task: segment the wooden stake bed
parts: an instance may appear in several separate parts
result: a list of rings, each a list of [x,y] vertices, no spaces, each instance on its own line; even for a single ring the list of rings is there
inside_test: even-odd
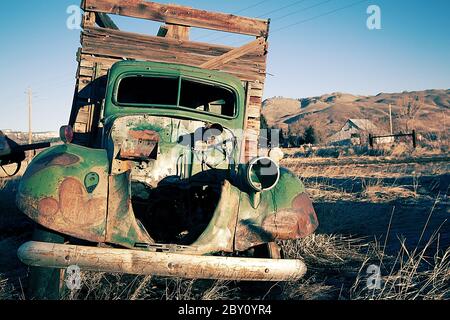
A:
[[[81,45],[77,57],[79,64],[73,104],[70,121],[75,133],[75,142],[88,146],[96,145],[98,124],[100,117],[100,108],[105,95],[106,76],[111,66],[117,61],[129,59],[183,64],[226,72],[235,76],[242,80],[247,90],[246,128],[251,135],[247,139],[245,156],[246,160],[256,156],[257,142],[259,133],[262,98],[266,74],[267,40],[269,29],[269,21],[201,10],[175,5],[166,5],[138,0],[84,0],[81,5],[84,12]],[[194,27],[253,36],[255,40],[239,48],[213,44],[189,41],[190,27]],[[164,23],[156,36],[137,34],[119,30],[107,14],[112,14],[156,21]]]

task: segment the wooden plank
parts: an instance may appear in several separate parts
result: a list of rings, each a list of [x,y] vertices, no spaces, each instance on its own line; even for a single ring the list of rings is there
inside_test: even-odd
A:
[[[118,49],[118,48],[93,47],[89,44],[87,44],[84,49],[84,53],[94,54],[112,57],[118,54],[116,52],[122,52],[124,57],[138,60],[149,61],[173,63],[182,64],[192,66],[197,66],[208,60],[206,58],[191,56],[193,55],[179,56],[165,52],[160,53],[153,51],[149,51],[145,49],[137,50],[128,50],[126,46]],[[262,69],[253,66],[249,66],[242,63],[235,64],[230,64],[225,66],[220,70],[231,74],[242,80],[254,81],[259,80],[264,80],[265,74]],[[118,62],[121,59],[117,59]],[[120,56],[115,57],[120,58]]]
[[[247,119],[248,127],[247,125],[248,130],[253,130],[258,132],[259,134],[260,128],[260,119],[258,118],[249,118]]]
[[[247,54],[256,50],[261,47],[265,46],[266,42],[264,38],[259,38],[254,41],[238,48],[236,48],[226,53],[221,56],[214,58],[207,62],[201,65],[200,67],[206,69],[215,69],[220,68],[224,65],[231,61],[239,58]]]
[[[195,9],[177,5],[169,5],[139,0],[84,0],[83,9],[87,11],[99,12],[109,14],[113,14],[162,22],[171,24],[194,27],[227,32],[242,34],[267,38],[269,22],[268,20],[250,18],[227,14]]]
[[[256,97],[261,97],[262,99],[263,94],[263,90],[261,89],[252,88],[251,93],[250,91],[251,96]]]
[[[251,95],[250,99],[250,103],[252,104],[261,105],[262,103],[262,97],[258,96],[255,96]]]
[[[107,70],[109,70],[113,64],[123,59],[121,59],[115,58],[115,59],[104,57],[90,55],[81,53],[80,56],[81,60],[80,62],[80,66],[88,67],[93,68],[95,65],[95,63],[101,63],[102,67]]]
[[[263,90],[264,88],[264,82],[253,82],[252,85],[252,90]]]
[[[94,27],[96,22],[96,17],[95,13],[91,12],[85,12],[83,15],[82,26],[83,28],[87,28]]]
[[[125,43],[133,49],[133,47],[147,46],[151,46],[152,49],[163,50],[169,50],[179,52],[188,52],[194,54],[202,55],[206,57],[211,57],[220,56],[234,49],[234,47],[190,41],[182,41],[174,39],[160,37],[127,32],[101,28],[90,27],[85,29],[82,33],[82,43],[84,38],[94,38],[99,41],[103,41],[102,44],[106,46],[117,42],[121,43]],[[265,64],[266,58],[266,53],[263,47],[251,53],[245,55],[238,60]]]
[[[167,38],[170,38],[178,40],[189,40],[190,34],[190,27],[175,25],[168,24],[167,27],[168,27],[168,31],[166,35]]]
[[[120,31],[96,28],[89,28],[83,32],[82,43],[83,46],[82,53],[105,57],[126,58],[148,61],[165,62],[182,64],[194,66],[199,66],[213,58],[221,52],[225,47],[206,46],[203,44],[194,43],[187,41],[182,41],[166,38],[148,36],[136,35]],[[253,56],[263,62],[252,62],[247,54],[247,59],[237,59],[230,62],[222,68],[220,70],[230,73],[241,79],[252,81],[264,81],[265,77],[265,55],[259,57],[257,54]],[[204,47],[211,49],[206,51]],[[229,51],[233,50],[229,46]]]
[[[172,25],[166,24],[168,25],[162,25],[159,29],[158,33],[157,34],[158,37],[163,37],[170,38],[178,40],[189,40],[190,32],[190,27],[180,26],[176,25]]]
[[[249,118],[256,118],[260,116],[261,114],[261,105],[257,105],[251,104],[246,108],[248,108],[248,112],[247,114]]]

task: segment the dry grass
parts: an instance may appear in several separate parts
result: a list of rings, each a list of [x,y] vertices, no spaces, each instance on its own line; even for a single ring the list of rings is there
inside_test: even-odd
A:
[[[367,289],[365,277],[359,274],[351,291],[351,299],[392,300],[442,300],[450,299],[450,247],[443,252],[437,251],[433,257],[427,257],[428,244],[423,250],[410,252],[402,241],[402,248],[393,262],[382,265],[387,275],[380,277],[381,283],[380,289]],[[361,267],[360,271],[366,270],[369,266],[366,261]]]
[[[293,282],[269,284],[261,291],[256,294],[247,294],[244,283],[206,280],[192,280],[86,272],[82,273],[82,289],[78,291],[68,292],[64,299],[69,300],[220,300],[251,299],[262,300],[266,299],[301,300],[359,300],[363,299],[430,300],[450,299],[450,249],[436,251],[432,257],[428,256],[430,245],[439,238],[436,233],[423,249],[410,251],[402,240],[402,247],[396,256],[389,256],[384,254],[383,246],[378,242],[333,235],[314,235],[302,240],[281,243],[287,258],[303,259],[308,267],[308,272],[304,279]],[[22,289],[11,286],[5,279],[0,278],[0,299],[23,299]],[[381,266],[381,289],[368,289],[366,285],[368,276],[366,272],[370,265]]]
[[[385,254],[386,243],[381,244],[376,240],[329,234],[317,234],[301,240],[281,242],[286,258],[303,259],[309,268],[305,278],[295,282],[268,284],[263,285],[209,280],[192,280],[86,272],[82,273],[82,290],[69,292],[63,298],[69,300],[192,300],[281,299],[290,300],[387,299],[410,300],[419,299],[450,299],[450,248],[443,247],[439,251],[439,235],[437,231],[428,239],[419,239],[426,244],[420,247],[408,248],[405,239],[399,240],[401,245],[400,250],[390,255]],[[373,174],[393,176],[392,172],[401,176],[415,172],[448,172],[448,165],[424,169],[424,165],[389,165],[378,171],[375,166],[357,167],[328,167],[320,171],[322,175],[332,177],[341,174],[350,180],[355,179],[367,179],[360,191],[346,192],[333,184],[331,179],[324,184],[323,179],[317,179],[316,183],[310,179],[308,183],[308,189],[316,202],[319,197],[331,198],[342,201],[366,201],[371,204],[377,202],[376,206],[397,199],[403,203],[407,200],[413,200],[418,203],[424,199],[419,191],[420,187],[418,179],[413,180],[412,188],[385,184],[382,179],[371,179],[364,178]],[[7,299],[19,300],[24,298],[22,284],[16,279],[8,279],[0,276],[0,300]],[[372,265],[381,266],[381,289],[368,289],[366,285],[368,276],[367,268]],[[18,180],[0,179],[0,188],[9,191],[3,193],[2,206],[14,206],[6,201],[14,191]],[[17,216],[4,214],[0,224],[17,226]],[[310,168],[305,172],[303,167],[298,167],[299,172],[304,176],[309,173],[314,178],[319,168]],[[351,210],[345,202],[345,211]],[[438,249],[431,251],[432,246]],[[384,225],[380,228],[385,231]]]
[[[0,277],[0,301],[5,300],[24,300],[25,298],[24,292],[22,288],[19,283],[19,287],[14,286],[11,282],[7,281],[10,279],[4,278],[1,274]]]
[[[437,249],[433,256],[429,256],[430,247],[440,238],[437,230],[422,249],[408,250],[404,240],[401,240],[401,248],[396,256],[389,256],[384,253],[384,247],[377,242],[366,242],[362,239],[353,239],[330,235],[313,236],[306,239],[291,243],[283,243],[283,247],[289,257],[303,259],[308,266],[309,270],[306,278],[294,283],[289,283],[284,286],[283,297],[289,299],[314,300],[318,299],[385,300],[437,300],[450,299],[450,247],[442,250]],[[369,266],[379,266],[381,273],[381,287],[374,289],[368,289],[367,284]]]
[[[380,184],[378,185],[372,185],[366,186],[363,193],[365,197],[373,203],[381,201],[385,202],[392,201],[400,199],[404,200],[411,199],[415,199],[418,197],[417,188],[415,191],[400,187],[384,186]]]
[[[0,178],[0,190],[1,190],[5,187],[7,183],[7,179],[5,178]]]
[[[321,167],[313,166],[318,163],[324,163],[323,159],[319,158],[313,158],[311,159],[285,159],[281,161],[282,166],[287,168],[303,178],[327,177],[344,178],[361,177],[384,178],[388,177],[395,178],[399,178],[407,176],[415,176],[418,172],[422,176],[426,176],[441,175],[450,172],[450,164],[445,162],[437,163],[429,163],[425,164],[413,163],[387,164],[380,162],[380,164],[348,165],[341,165],[338,161],[334,162],[325,162],[327,164]],[[355,158],[355,162],[360,159],[365,161],[365,158]]]
[[[67,292],[64,298],[66,300],[231,300],[237,294],[237,289],[231,287],[229,282],[219,280],[215,281],[185,279],[173,278],[163,278],[148,276],[136,276],[120,274],[113,274],[89,272],[83,272],[81,276],[82,278],[82,289],[78,291]]]
[[[282,243],[282,247],[286,257],[293,259],[300,259],[304,261],[308,267],[308,272],[305,278],[295,282],[286,283],[283,288],[283,298],[289,300],[326,300],[341,299],[345,292],[349,290],[349,284],[354,276],[359,265],[365,261],[369,257],[375,257],[371,249],[372,245],[363,239],[339,236],[341,235],[312,235],[311,237],[296,241],[287,241]]]
[[[9,299],[9,293],[10,293],[7,289],[7,284],[8,286],[7,279],[0,278],[0,300],[5,300]]]

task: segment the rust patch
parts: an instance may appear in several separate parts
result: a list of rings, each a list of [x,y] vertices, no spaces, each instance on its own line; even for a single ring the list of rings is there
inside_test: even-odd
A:
[[[39,216],[39,220],[41,220],[42,219],[45,224],[52,224],[59,209],[59,206],[58,201],[52,198],[45,198],[39,201],[38,209],[40,214]]]
[[[66,153],[64,154],[63,154],[54,158],[49,164],[50,165],[68,166],[80,162],[80,158],[77,156],[72,154],[68,154]]]
[[[311,201],[307,195],[303,193],[298,195],[292,202],[291,208],[287,208],[271,215],[264,220],[260,226],[251,221],[240,221],[236,231],[236,240],[235,242],[236,250],[242,251],[260,244],[272,242],[276,240],[293,240],[306,237],[314,233],[318,226],[318,222],[316,214]]]
[[[25,179],[32,176],[38,172],[47,168],[51,166],[65,166],[72,165],[79,162],[80,158],[75,155],[63,153],[60,153],[56,155],[54,154],[43,157],[40,159],[35,161],[33,165],[28,167],[27,171],[25,173],[24,177]]]
[[[33,198],[24,197],[19,194],[18,200],[18,204],[29,217],[46,228],[78,238],[94,242],[103,242],[105,239],[106,215],[106,195],[94,198],[88,195],[82,184],[77,179],[71,178],[67,178],[60,184],[58,199],[50,197],[44,198],[37,201]]]
[[[129,132],[129,136],[135,139],[150,140],[150,141],[159,142],[160,140],[159,134],[155,131],[149,130],[144,130],[140,131],[136,130],[130,130]]]
[[[143,130],[139,131],[135,130],[129,130],[129,138],[124,141],[121,148],[120,153],[120,158],[124,159],[135,160],[141,160],[156,159],[157,153],[157,147],[160,140],[159,134],[155,131],[149,130]]]
[[[282,210],[264,220],[262,227],[268,233],[273,235],[274,239],[283,240],[297,239],[306,237],[312,234],[318,228],[318,220],[311,201],[306,194],[300,194],[292,201],[292,208]]]
[[[103,217],[94,213],[97,211],[104,212],[104,200],[99,198],[88,199],[88,195],[80,181],[73,178],[68,178],[60,185],[59,198],[60,198],[59,203],[60,210],[64,219],[79,226],[88,225],[95,225],[103,220]]]
[[[272,235],[267,233],[263,230],[261,226],[255,225],[246,221],[240,221],[236,229],[235,238],[235,249],[238,251],[244,251],[252,247],[266,243],[274,241]]]

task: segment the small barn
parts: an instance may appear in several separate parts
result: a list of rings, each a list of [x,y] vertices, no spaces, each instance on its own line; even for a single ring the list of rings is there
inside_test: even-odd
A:
[[[380,129],[371,121],[367,119],[349,119],[342,128],[341,130],[329,138],[329,144],[334,145],[357,145],[368,144],[369,135],[386,135],[387,133]],[[376,143],[389,143],[393,142],[393,138],[390,137],[386,138],[379,138]]]

